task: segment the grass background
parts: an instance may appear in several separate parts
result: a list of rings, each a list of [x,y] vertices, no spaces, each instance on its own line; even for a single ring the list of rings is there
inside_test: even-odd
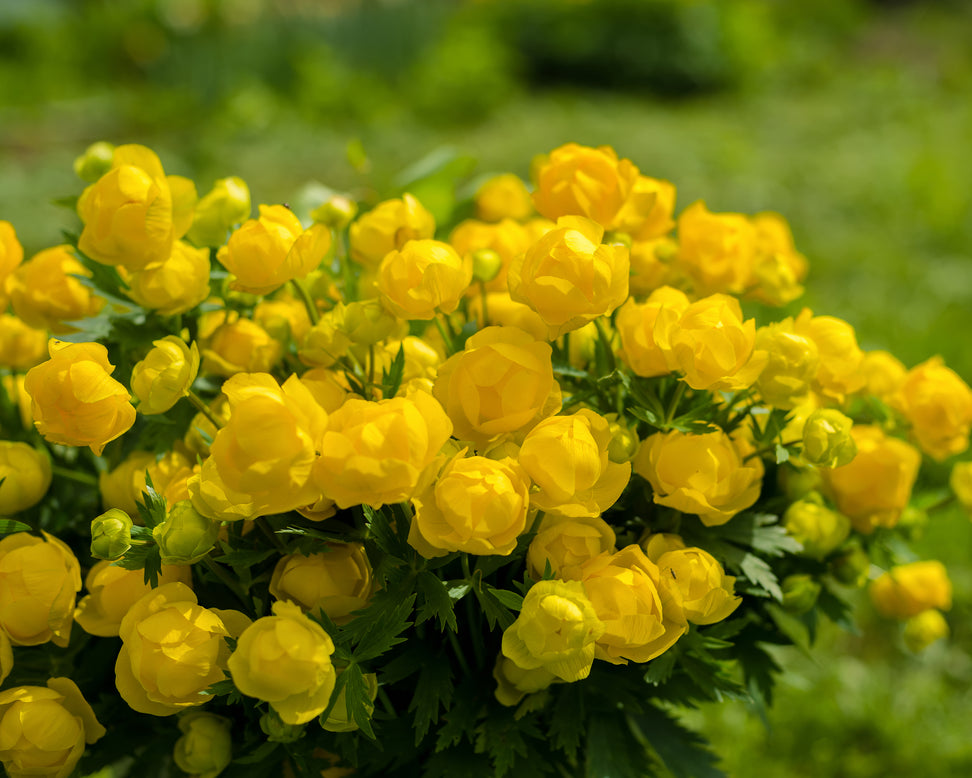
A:
[[[168,172],[192,176],[203,193],[215,178],[238,174],[249,182],[255,202],[290,202],[310,180],[373,199],[394,189],[407,166],[448,146],[476,159],[474,177],[508,169],[527,177],[531,158],[567,141],[611,145],[649,175],[674,181],[680,208],[702,197],[713,211],[777,211],[785,215],[812,267],[803,304],[853,323],[864,349],[888,348],[910,366],[938,353],[967,380],[972,379],[972,143],[972,15],[966,4],[941,2],[890,4],[827,0],[791,15],[783,3],[658,1],[556,3],[531,0],[512,12],[509,3],[308,3],[255,0],[141,0],[130,3],[5,0],[0,6],[0,218],[13,222],[29,254],[55,243],[75,217],[50,201],[81,190],[70,163],[91,141],[139,142],[157,149]],[[828,776],[854,778],[972,774],[972,619],[972,523],[954,509],[933,518],[918,545],[918,555],[945,560],[956,587],[956,606],[948,617],[955,636],[916,657],[903,650],[896,625],[881,623],[861,603],[862,636],[825,629],[812,659],[792,650],[781,655],[788,670],[766,728],[742,703],[730,703],[686,714],[714,743],[732,776]],[[635,83],[616,83],[634,65],[608,58],[629,20],[649,6],[672,23],[626,49],[655,53],[659,62]],[[567,73],[537,61],[536,51],[556,50],[559,35]],[[530,38],[530,21],[551,13],[540,37]],[[941,484],[948,468],[928,471],[925,485]]]

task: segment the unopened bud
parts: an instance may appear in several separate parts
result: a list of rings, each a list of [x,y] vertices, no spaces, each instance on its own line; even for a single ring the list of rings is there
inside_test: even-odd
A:
[[[94,519],[91,524],[91,553],[93,557],[104,560],[113,561],[122,557],[131,547],[131,532],[133,521],[126,512],[120,509],[113,508]]]
[[[473,274],[474,281],[488,282],[496,278],[502,268],[502,259],[496,251],[489,249],[480,249],[472,252]]]
[[[820,583],[811,576],[806,574],[790,575],[782,581],[783,602],[783,608],[789,612],[797,615],[805,613],[812,609],[816,603],[822,588]]]
[[[157,525],[152,532],[154,540],[158,544],[163,564],[190,564],[198,561],[208,553],[215,544],[219,531],[219,523],[204,516],[197,511],[187,499],[175,504],[169,511],[165,521]]]
[[[344,229],[357,216],[358,208],[356,202],[345,195],[333,195],[310,213],[311,218],[318,223],[324,224],[336,230]]]
[[[843,584],[859,588],[867,584],[871,562],[867,553],[857,542],[849,545],[840,555],[835,558],[831,564],[830,570],[836,579]]]
[[[251,212],[251,201],[249,189],[244,181],[238,177],[230,177],[216,181],[212,190],[199,200],[194,212],[192,225],[187,236],[196,246],[219,247],[226,242],[228,231],[234,226],[247,220]]]
[[[905,622],[903,637],[905,644],[910,651],[917,653],[923,650],[933,643],[940,639],[948,637],[950,633],[948,625],[942,613],[932,608],[910,618]]]
[[[192,711],[182,716],[178,722],[179,729],[184,733],[176,743],[173,754],[174,760],[179,769],[191,775],[209,778],[214,778],[230,764],[232,757],[231,722],[223,717],[197,711]]]
[[[820,409],[815,411],[808,417],[803,429],[803,456],[808,462],[821,467],[834,468],[849,464],[856,456],[857,446],[850,432],[854,422],[839,411],[832,409]]]
[[[89,183],[95,182],[110,170],[115,149],[114,145],[104,141],[99,141],[89,146],[82,155],[75,159],[73,165],[76,176]]]
[[[803,545],[803,554],[818,559],[822,559],[842,544],[849,534],[851,527],[850,520],[841,514],[826,507],[818,493],[811,493],[804,498],[791,504],[784,514],[783,524],[789,534]]]
[[[295,742],[304,735],[305,725],[294,725],[283,722],[278,713],[271,708],[262,715],[259,721],[260,727],[270,742],[291,743]]]

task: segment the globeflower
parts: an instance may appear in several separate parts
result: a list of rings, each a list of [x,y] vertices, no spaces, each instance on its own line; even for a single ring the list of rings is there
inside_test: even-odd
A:
[[[578,569],[587,561],[605,552],[614,553],[616,538],[614,530],[601,516],[564,516],[553,513],[546,513],[528,549],[526,562],[529,575],[536,580],[541,579],[548,563],[555,577],[567,580],[579,578]]]
[[[969,443],[969,433],[972,426],[972,389],[953,371],[946,367],[941,357],[934,357],[909,371],[902,382],[896,400],[911,425],[912,433],[920,448],[938,461],[967,450]]]
[[[622,305],[615,318],[615,326],[621,341],[621,357],[636,375],[647,377],[667,375],[671,372],[666,356],[657,339],[657,332],[669,332],[690,304],[686,294],[672,287],[664,286],[653,291],[644,303],[638,303],[632,298]]]
[[[210,267],[209,251],[204,248],[195,248],[183,241],[175,241],[169,257],[160,263],[140,271],[122,274],[128,285],[127,296],[143,307],[155,311],[164,316],[174,316],[189,311],[207,299],[210,293]]]
[[[199,351],[194,341],[190,346],[177,336],[168,336],[153,342],[153,346],[144,359],[134,366],[132,376],[132,390],[139,402],[138,411],[144,414],[159,414],[170,410],[182,397],[187,396],[199,370]]]
[[[481,185],[474,196],[477,218],[487,222],[499,222],[505,218],[523,222],[533,214],[533,206],[530,194],[522,180],[517,175],[507,173],[495,176],[489,179]]]
[[[25,377],[25,388],[32,401],[31,409],[35,427],[47,441],[73,446],[88,446],[95,455],[100,455],[107,443],[121,436],[134,424],[136,414],[128,392],[123,385],[110,377],[115,367],[108,362],[107,348],[97,343],[68,343],[53,340],[49,342],[50,359],[30,370]]]
[[[944,565],[936,560],[927,560],[894,567],[873,581],[869,589],[870,598],[879,612],[886,617],[902,620],[908,619],[930,609],[947,610],[951,608],[952,586]]]
[[[612,313],[628,296],[629,260],[627,247],[617,244],[601,244],[605,229],[591,219],[575,216],[564,216],[559,219],[556,228],[548,232],[526,252],[514,258],[509,267],[508,276],[509,292],[513,300],[527,304],[537,312],[547,325],[549,340],[581,327],[600,316]]]
[[[322,612],[337,624],[344,624],[352,619],[351,613],[366,607],[374,590],[372,568],[362,543],[326,543],[325,551],[308,555],[292,554],[281,557],[274,569],[269,586],[270,594],[277,599],[292,602],[308,613]]]
[[[402,198],[383,201],[352,223],[349,230],[350,253],[352,259],[367,268],[375,269],[389,252],[400,249],[410,240],[432,239],[435,232],[435,219],[414,196],[407,193]]]
[[[741,293],[746,290],[752,276],[757,244],[756,230],[748,217],[737,213],[711,213],[703,201],[698,201],[686,208],[678,217],[678,261],[694,282],[696,293],[701,296],[716,293]]]
[[[38,503],[46,494],[52,479],[51,461],[45,450],[41,451],[26,443],[0,440],[0,516],[12,516]]]
[[[858,345],[853,327],[843,320],[828,316],[814,316],[809,309],[803,309],[794,322],[794,333],[814,341],[819,355],[818,369],[811,388],[833,402],[842,403],[847,397],[863,388],[865,380],[862,370],[864,355]]]
[[[433,240],[423,239],[410,241],[386,254],[378,268],[377,285],[382,304],[395,316],[408,320],[430,320],[438,313],[452,313],[472,279],[472,261],[470,256],[461,257],[449,244]]]

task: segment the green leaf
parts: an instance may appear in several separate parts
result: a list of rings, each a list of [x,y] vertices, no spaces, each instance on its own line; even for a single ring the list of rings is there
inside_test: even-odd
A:
[[[383,589],[374,595],[368,607],[355,613],[355,617],[342,631],[356,644],[353,653],[355,661],[365,662],[375,659],[397,644],[404,642],[406,638],[400,635],[413,623],[408,619],[412,613],[416,597],[415,593]]]
[[[146,527],[153,528],[165,521],[167,516],[167,507],[165,498],[155,490],[149,472],[145,472],[146,484],[142,492],[140,501],[136,499],[136,505]]]
[[[452,667],[446,655],[440,652],[438,655],[429,657],[419,674],[415,693],[408,710],[415,713],[414,724],[416,747],[422,742],[431,725],[438,722],[440,706],[447,711],[450,706],[454,689],[452,678]]]
[[[234,567],[248,567],[258,564],[275,555],[279,552],[275,549],[257,550],[240,549],[238,550],[231,550],[221,556],[213,558],[213,561]]]
[[[517,719],[510,709],[493,709],[485,719],[477,728],[476,751],[489,753],[496,776],[503,776],[512,769],[518,758],[526,756],[529,750],[524,736],[541,737],[535,725],[529,718]]]
[[[334,688],[329,699],[327,707],[321,713],[318,717],[319,724],[323,727],[334,708],[337,702],[341,692],[345,687],[350,677],[347,670],[354,665],[350,665],[345,670],[337,675]]]
[[[256,764],[270,757],[280,744],[276,742],[267,741],[247,755],[233,760],[233,764]]]
[[[19,521],[10,519],[2,519],[0,522],[0,535],[4,535],[24,531],[31,531],[33,528],[29,525]]]
[[[348,676],[346,684],[346,698],[348,714],[348,718],[356,723],[360,731],[371,740],[375,740],[375,734],[372,727],[371,716],[373,705],[361,667],[356,663],[347,667],[343,674]]]
[[[553,712],[550,719],[549,734],[554,747],[565,752],[571,760],[575,759],[585,731],[586,718],[584,704],[584,689],[582,685],[576,683],[567,685],[562,689],[553,708]]]
[[[665,766],[675,778],[726,778],[725,774],[716,767],[717,758],[709,749],[709,744],[702,736],[688,729],[674,717],[656,707],[647,706],[643,714],[630,716],[634,725],[647,740],[650,746],[658,755]]]
[[[415,621],[416,626],[432,618],[437,618],[440,626],[440,631],[445,631],[447,627],[454,632],[458,631],[457,621],[454,611],[453,599],[445,583],[434,574],[428,571],[424,571],[418,575],[417,586],[422,598]]]
[[[497,599],[495,595],[490,591],[491,587],[487,586],[485,590],[474,588],[475,593],[479,601],[487,620],[490,630],[495,629],[497,624],[504,630],[508,628],[515,620],[513,613]]]
[[[391,398],[395,396],[400,388],[404,374],[405,360],[404,349],[401,345],[388,370],[383,373],[381,386],[382,390],[382,396],[385,398]]]
[[[708,528],[716,535],[731,542],[754,549],[770,556],[781,557],[787,554],[799,553],[803,546],[787,532],[784,527],[778,524],[778,518],[775,514],[759,513],[744,513],[736,516],[729,522],[716,528]]]
[[[747,579],[778,601],[782,603],[782,592],[777,578],[768,564],[762,559],[750,553],[745,553],[739,562],[739,570]]]
[[[382,551],[398,559],[403,558],[403,551],[398,533],[393,525],[393,520],[385,511],[384,507],[380,510],[376,510],[366,505],[362,505],[368,532]]]
[[[477,722],[484,709],[482,702],[477,696],[477,692],[481,689],[478,678],[472,677],[466,677],[460,683],[456,690],[455,701],[446,713],[442,716],[444,723],[438,730],[436,741],[435,750],[440,752],[452,746],[458,745],[464,737],[472,744]]]
[[[644,675],[644,680],[651,685],[656,686],[663,684],[670,678],[674,669],[677,655],[676,651],[670,649],[664,653],[650,661],[647,666],[647,670]]]
[[[487,585],[486,590],[498,600],[502,605],[511,610],[519,612],[522,608],[523,596],[511,591],[498,589]]]
[[[639,778],[650,778],[658,773],[650,768],[651,760],[643,745],[633,736],[625,715],[618,712],[602,712],[598,711],[589,716],[587,723],[587,742],[584,778],[620,778],[624,776],[639,776]]]

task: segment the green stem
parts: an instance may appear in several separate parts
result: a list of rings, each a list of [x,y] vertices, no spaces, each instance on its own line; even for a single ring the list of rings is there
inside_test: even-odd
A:
[[[686,387],[686,383],[679,381],[677,385],[671,401],[666,412],[665,421],[666,428],[669,426],[675,417],[679,403],[684,395]]]
[[[222,424],[206,405],[200,397],[194,391],[190,389],[186,395],[188,399],[200,413],[218,429],[222,427]]]
[[[258,517],[255,521],[255,523],[258,528],[273,545],[286,554],[288,550],[280,538],[271,528],[264,517]]]
[[[302,284],[296,279],[291,279],[291,285],[303,303],[307,311],[312,326],[319,322],[319,315],[315,304]]]
[[[376,358],[375,351],[375,346],[373,343],[369,345],[368,358],[368,382],[369,388],[374,385],[375,367]]]
[[[447,352],[447,356],[452,356],[456,351],[452,335],[447,330],[442,320],[443,315],[441,314],[436,316],[433,320],[446,346]]]
[[[473,676],[457,638],[456,634],[447,627],[445,631],[461,669],[467,677]]]
[[[606,353],[606,357],[609,369],[612,373],[617,367],[616,358],[612,348],[609,335],[603,323],[602,319],[599,317],[593,320],[598,333],[598,337]]]
[[[489,326],[489,321],[487,295],[486,285],[484,281],[480,281],[479,283],[482,305],[483,327]]]
[[[83,484],[90,486],[97,486],[99,482],[97,478],[89,474],[81,472],[77,472],[69,469],[54,465],[51,469],[52,474],[61,477]]]
[[[378,697],[386,711],[390,715],[394,718],[399,717],[393,706],[387,693],[383,688],[379,687],[378,692]]]
[[[237,580],[235,580],[224,570],[208,556],[204,556],[201,560],[206,568],[211,572],[229,589],[230,589],[247,610],[256,613],[253,604],[248,599],[245,592],[242,588]]]

